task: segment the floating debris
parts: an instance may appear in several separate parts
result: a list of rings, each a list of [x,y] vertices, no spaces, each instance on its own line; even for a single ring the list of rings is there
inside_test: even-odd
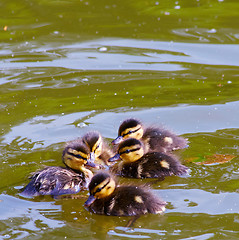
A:
[[[222,164],[230,161],[236,157],[235,155],[221,154],[210,154],[206,155],[201,155],[197,157],[193,157],[185,159],[188,162],[192,162],[198,165],[207,165]]]

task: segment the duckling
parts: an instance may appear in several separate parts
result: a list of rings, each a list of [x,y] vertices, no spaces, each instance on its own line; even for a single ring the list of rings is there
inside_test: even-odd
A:
[[[50,195],[54,196],[66,194],[73,194],[87,188],[90,181],[94,174],[85,166],[96,167],[96,165],[92,162],[88,161],[90,154],[89,148],[85,144],[78,142],[72,142],[68,143],[63,152],[62,158],[64,163],[67,167],[50,166],[36,172],[30,177],[31,181],[23,190],[21,194],[22,195],[27,197],[43,195]]]
[[[175,150],[184,148],[188,146],[187,143],[188,143],[187,139],[184,138],[176,135],[168,130],[160,128],[154,127],[152,127],[144,128],[142,124],[139,120],[131,118],[124,120],[123,122],[120,126],[118,132],[118,137],[114,140],[112,142],[113,145],[118,144],[124,140],[124,139],[131,138],[135,138],[141,140],[142,140],[146,147],[146,152],[153,151],[164,152],[166,153]]]
[[[162,213],[165,209],[166,202],[163,201],[156,196],[146,188],[141,187],[137,186],[129,186],[125,185],[117,186],[115,181],[113,177],[108,173],[104,172],[100,172],[94,175],[89,185],[89,189],[90,195],[84,205],[89,208],[90,211],[97,214],[117,216],[135,216],[149,213],[158,214]]]
[[[95,158],[96,163],[98,163],[102,164],[102,163],[107,166],[110,165],[108,161],[108,159],[112,157],[114,155],[113,152],[108,145],[101,135],[98,131],[91,131],[87,133],[82,137],[83,144],[84,142],[89,148],[91,152],[90,155],[91,160],[94,160]]]
[[[111,171],[114,173],[124,177],[137,178],[164,178],[165,176],[178,175],[178,176],[187,173],[188,169],[186,166],[182,165],[176,157],[172,155],[158,152],[151,152],[145,153],[144,144],[140,140],[132,138],[128,138],[119,144],[118,149],[118,153],[108,161],[112,162],[120,159],[124,160],[123,161],[111,167]]]

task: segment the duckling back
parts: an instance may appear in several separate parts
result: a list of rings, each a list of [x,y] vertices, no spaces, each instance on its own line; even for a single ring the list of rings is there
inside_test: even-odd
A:
[[[54,195],[52,196],[67,194],[73,194],[78,192],[83,189],[88,187],[88,182],[83,173],[77,173],[70,169],[62,167],[57,167],[51,166],[53,167],[47,167],[42,170],[35,172],[31,178],[31,180],[27,186],[24,189],[21,194],[22,195],[28,197],[32,196],[47,195]]]

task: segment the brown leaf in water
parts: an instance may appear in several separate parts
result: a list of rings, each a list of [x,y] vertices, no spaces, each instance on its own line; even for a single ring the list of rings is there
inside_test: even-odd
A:
[[[185,160],[188,162],[192,162],[199,165],[203,165],[220,164],[225,163],[230,161],[237,156],[233,155],[223,154],[213,154],[211,155],[205,155],[197,157],[192,157]]]

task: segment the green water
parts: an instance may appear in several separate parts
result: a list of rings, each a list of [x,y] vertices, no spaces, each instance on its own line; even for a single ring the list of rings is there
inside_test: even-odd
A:
[[[239,239],[239,196],[238,192],[239,114],[239,2],[235,0],[133,1],[97,1],[71,0],[65,1],[21,0],[6,0],[0,2],[0,138],[0,239],[122,239],[132,238],[147,239]],[[30,173],[46,165],[61,165],[61,153],[65,142],[80,136],[90,130],[97,129],[109,141],[116,137],[119,123],[127,117],[137,117],[147,124],[163,125],[190,140],[189,148],[177,153],[184,160],[188,158],[208,154],[229,154],[237,156],[231,161],[222,165],[201,166],[190,163],[184,163],[191,169],[189,175],[184,177],[168,177],[163,181],[152,185],[153,191],[168,203],[165,215],[149,215],[140,217],[131,229],[125,227],[130,218],[120,217],[99,216],[88,212],[82,205],[87,197],[87,192],[80,193],[80,199],[53,199],[49,196],[26,199],[19,196],[19,189],[28,183]],[[145,183],[149,180],[139,180],[135,182]]]

